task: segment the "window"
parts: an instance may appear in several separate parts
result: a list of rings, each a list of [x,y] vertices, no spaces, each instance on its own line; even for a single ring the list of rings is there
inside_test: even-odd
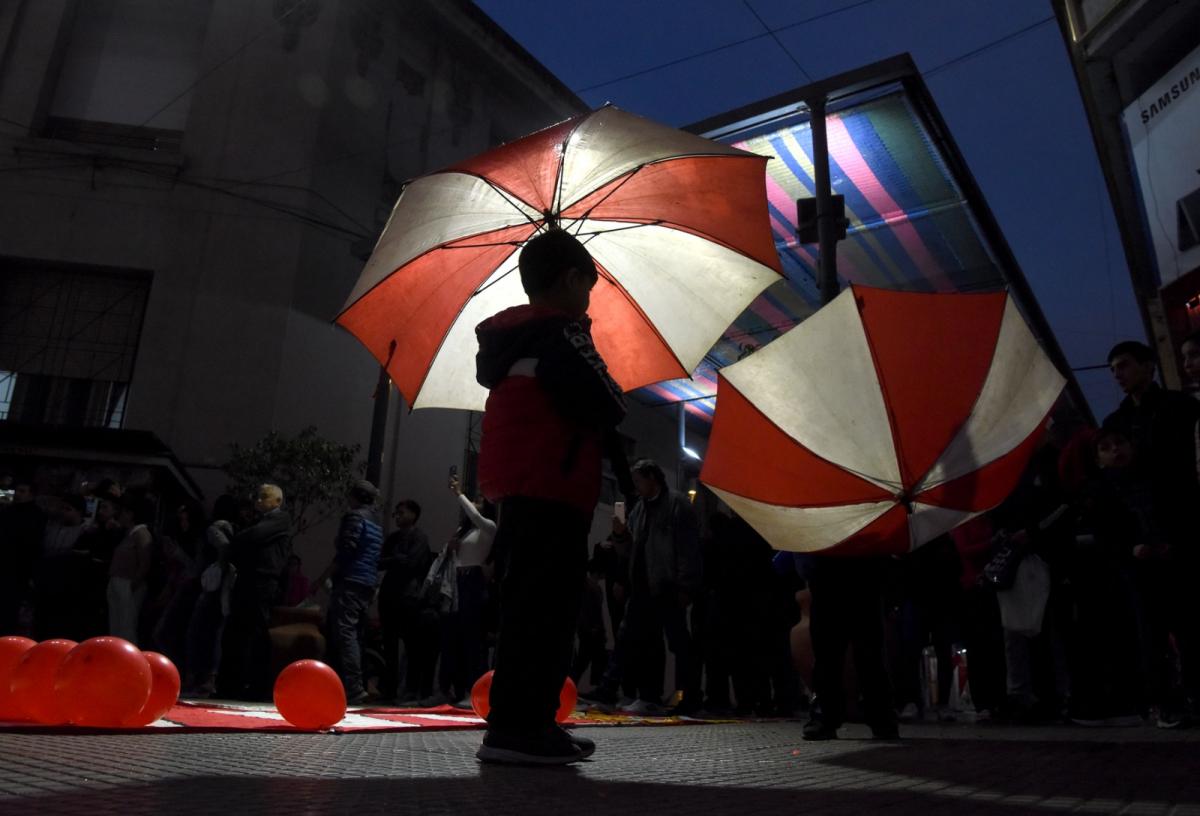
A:
[[[48,112],[46,136],[133,147],[178,149],[179,135],[184,128],[193,95],[189,88],[199,77],[204,35],[213,0],[84,0],[78,3],[64,37],[63,63]]]
[[[0,258],[0,419],[28,423],[121,428],[149,287],[149,277],[143,274],[47,265]]]

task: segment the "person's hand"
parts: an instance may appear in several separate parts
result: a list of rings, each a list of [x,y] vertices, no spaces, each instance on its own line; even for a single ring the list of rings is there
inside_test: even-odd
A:
[[[619,518],[614,516],[612,527],[614,535],[624,535],[628,530],[627,524]]]
[[[448,487],[452,493],[458,496],[462,495],[460,478],[457,476],[452,476],[449,481]]]
[[[457,538],[451,538],[446,545],[447,554],[456,554],[459,552],[461,544],[461,540]]]
[[[1149,558],[1151,554],[1150,547],[1146,544],[1142,543],[1135,546],[1132,551],[1134,559],[1145,560]]]
[[[610,536],[602,541],[598,542],[598,546],[603,549],[611,549],[615,546]]]
[[[626,593],[624,585],[619,583],[613,585],[612,592],[613,600],[619,603],[623,603],[626,597]]]

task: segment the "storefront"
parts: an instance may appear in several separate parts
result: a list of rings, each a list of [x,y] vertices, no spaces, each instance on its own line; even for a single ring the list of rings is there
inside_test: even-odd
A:
[[[1056,0],[1055,7],[1075,70],[1116,214],[1133,284],[1150,337],[1155,341],[1167,385],[1180,385],[1178,352],[1183,338],[1200,327],[1200,4],[1165,0]]]

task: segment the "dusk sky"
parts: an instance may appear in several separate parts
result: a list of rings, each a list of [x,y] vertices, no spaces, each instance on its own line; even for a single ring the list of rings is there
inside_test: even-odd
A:
[[[1062,36],[1048,0],[678,0],[541,3],[528,0],[477,0],[477,4],[590,105],[609,103],[672,125],[684,126],[817,80],[904,52],[911,53],[1074,368],[1101,365],[1110,346],[1122,338],[1144,338],[1113,213]],[[1076,373],[1096,413],[1102,419],[1121,397],[1105,370]]]

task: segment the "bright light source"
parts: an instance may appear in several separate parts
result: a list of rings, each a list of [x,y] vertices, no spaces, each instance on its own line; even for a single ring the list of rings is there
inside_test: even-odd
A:
[[[697,489],[691,489],[686,492],[690,501],[694,503],[697,493]]]
[[[682,452],[689,457],[696,460],[701,460],[702,458],[699,454],[689,447],[683,445]]]

